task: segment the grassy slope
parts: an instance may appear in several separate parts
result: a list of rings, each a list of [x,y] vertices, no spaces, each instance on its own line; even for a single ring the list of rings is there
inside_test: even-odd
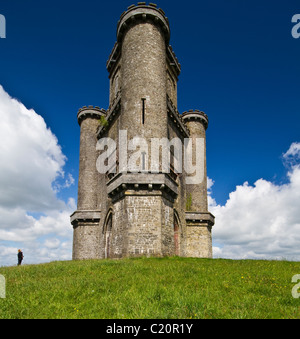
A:
[[[296,284],[291,282],[292,276],[300,273],[300,262],[239,260],[179,258],[173,258],[149,258],[114,260],[102,260],[55,262],[38,265],[26,265],[18,267],[0,267],[0,273],[6,277],[6,299],[0,299],[0,318],[193,318],[300,318],[300,299],[294,299],[291,294],[292,287]]]

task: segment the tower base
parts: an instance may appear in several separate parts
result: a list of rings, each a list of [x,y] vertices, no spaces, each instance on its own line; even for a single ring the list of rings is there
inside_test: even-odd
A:
[[[75,211],[71,216],[71,223],[73,226],[73,249],[72,258],[73,260],[90,259],[100,258],[100,250],[99,246],[100,242],[99,226],[100,218],[100,211]]]
[[[186,241],[187,245],[186,256],[189,257],[212,258],[212,241],[211,230],[214,223],[214,216],[210,213],[186,212],[186,230],[187,239]]]

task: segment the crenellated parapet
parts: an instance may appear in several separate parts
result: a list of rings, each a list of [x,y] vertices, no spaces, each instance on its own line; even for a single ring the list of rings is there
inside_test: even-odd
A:
[[[174,70],[177,77],[177,79],[180,74],[181,70],[181,64],[179,62],[171,45],[169,45],[167,49],[167,54],[169,65]]]
[[[117,41],[121,42],[122,38],[126,32],[130,27],[138,22],[147,22],[152,21],[155,25],[160,26],[164,34],[166,41],[167,46],[170,39],[170,32],[169,21],[162,9],[158,8],[156,4],[151,3],[148,5],[146,5],[146,2],[138,2],[138,4],[129,6],[126,11],[121,14],[120,19],[118,23],[117,30]]]
[[[190,133],[188,127],[186,126],[182,116],[177,110],[176,106],[173,104],[168,95],[167,96],[167,102],[168,114],[170,118],[183,135],[184,137],[188,138]]]
[[[170,37],[170,30],[169,21],[162,9],[158,8],[156,4],[150,3],[146,6],[146,2],[138,2],[138,4],[129,6],[126,11],[122,13],[118,22],[117,31],[117,40],[107,61],[106,66],[111,75],[115,65],[117,64],[121,54],[121,47],[123,38],[127,31],[133,26],[140,23],[150,22],[161,28],[162,31],[165,38],[166,46],[166,52],[168,59],[168,64],[174,71],[177,78],[181,71],[181,66],[173,50],[171,45],[169,45]]]
[[[208,116],[202,111],[196,110],[192,110],[191,108],[191,110],[183,112],[182,114],[182,118],[185,123],[192,121],[198,121],[202,123],[204,125],[205,129],[206,130],[208,126],[209,120],[208,121]]]
[[[106,114],[105,118],[106,124],[100,124],[97,130],[97,138],[101,138],[105,132],[109,130],[111,126],[112,122],[113,122],[120,112],[121,106],[121,91],[119,91],[116,95],[116,96],[112,103],[106,112]]]
[[[100,119],[102,115],[103,116],[105,117],[106,115],[106,110],[97,106],[93,107],[95,106],[89,105],[91,106],[84,106],[78,110],[77,117],[77,119],[80,126],[81,124],[81,123],[84,119],[89,118]]]
[[[111,76],[113,70],[120,57],[121,53],[120,44],[116,42],[112,50],[106,63],[106,67]]]

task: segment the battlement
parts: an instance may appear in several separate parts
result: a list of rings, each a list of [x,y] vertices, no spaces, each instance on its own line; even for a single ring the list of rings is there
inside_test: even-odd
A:
[[[182,113],[182,118],[184,122],[195,121],[199,121],[204,124],[205,129],[207,129],[208,125],[209,122],[208,117],[203,111],[189,109],[191,110],[187,111],[186,111]]]
[[[102,125],[100,124],[97,130],[97,137],[100,138],[103,134],[103,133],[109,129],[112,122],[113,122],[117,115],[120,110],[121,106],[121,91],[119,91],[116,96],[109,108],[106,112],[106,119],[107,125]]]
[[[122,38],[124,35],[127,29],[136,23],[141,21],[142,22],[152,21],[157,25],[161,27],[164,34],[166,41],[167,46],[170,39],[170,32],[169,21],[165,14],[165,13],[162,9],[158,8],[156,4],[150,3],[146,6],[146,2],[138,2],[138,4],[129,6],[126,11],[122,13],[118,22],[117,31],[117,41],[121,42]]]
[[[77,117],[77,119],[80,126],[81,124],[81,122],[86,118],[95,118],[100,119],[101,116],[106,116],[106,110],[97,106],[90,105],[88,106],[84,106],[78,110]]]
[[[184,137],[189,137],[189,130],[180,114],[177,110],[176,106],[173,104],[168,95],[167,96],[167,100],[168,114],[170,118],[174,123],[180,131],[182,134],[183,132]]]
[[[169,59],[169,63],[171,67],[175,70],[176,76],[178,77],[181,71],[181,64],[179,62],[171,45],[169,45],[167,49],[167,55]]]
[[[129,28],[136,24],[146,22],[151,22],[158,26],[162,28],[162,31],[165,37],[168,62],[170,66],[175,72],[176,76],[178,77],[181,71],[181,66],[175,54],[171,45],[169,45],[170,35],[170,30],[169,21],[164,12],[161,8],[157,8],[157,5],[153,3],[149,3],[149,5],[146,5],[146,2],[138,2],[138,4],[129,6],[126,11],[122,13],[118,22],[117,31],[117,41],[114,46],[108,59],[106,65],[107,69],[111,74],[113,70],[119,59],[121,51],[122,40],[125,34]]]

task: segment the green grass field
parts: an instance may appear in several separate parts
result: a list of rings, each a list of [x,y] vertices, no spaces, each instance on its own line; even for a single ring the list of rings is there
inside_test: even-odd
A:
[[[6,298],[0,298],[0,318],[75,318],[176,319],[220,318],[300,318],[300,299],[293,298],[291,292],[295,284],[291,281],[293,276],[300,273],[300,262],[250,260],[200,259],[171,257],[173,258],[148,258],[113,260],[68,261],[36,265],[27,265],[16,267],[0,267],[0,273],[6,278]]]

